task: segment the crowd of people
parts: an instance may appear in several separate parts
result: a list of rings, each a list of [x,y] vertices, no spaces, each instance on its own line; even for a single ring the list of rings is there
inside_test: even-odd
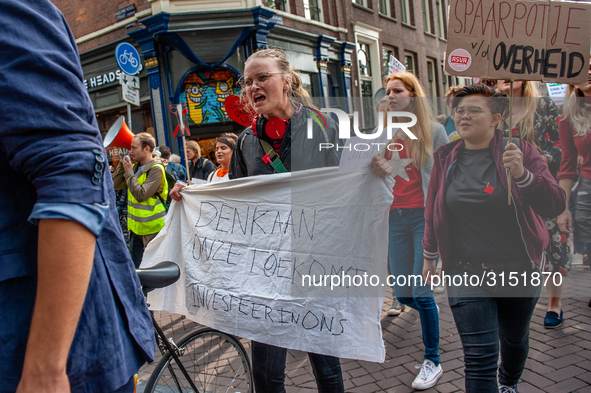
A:
[[[139,267],[144,249],[164,226],[170,198],[181,202],[183,190],[191,179],[214,183],[260,175],[339,166],[339,150],[318,151],[319,142],[340,142],[338,124],[328,115],[324,122],[317,121],[314,103],[283,50],[267,49],[253,53],[245,62],[241,94],[247,107],[255,113],[252,124],[239,134],[221,134],[215,142],[215,162],[202,156],[200,144],[190,140],[183,146],[188,166],[166,146],[158,146],[149,132],[134,135],[129,153],[111,175],[91,103],[84,85],[76,44],[60,12],[47,0],[7,0],[0,16],[4,62],[0,63],[1,103],[7,114],[21,114],[25,101],[34,113],[3,117],[0,134],[3,216],[0,234],[0,341],[2,390],[24,392],[35,391],[134,392],[134,375],[142,364],[153,360],[155,345],[150,316],[133,267]],[[588,84],[569,86],[562,110],[539,93],[535,82],[483,81],[472,86],[454,87],[445,95],[451,114],[436,119],[417,76],[407,72],[390,75],[385,80],[386,98],[379,103],[384,117],[387,111],[412,113],[418,120],[410,129],[415,139],[398,130],[389,143],[404,147],[395,151],[385,148],[372,159],[370,176],[391,176],[396,180],[389,215],[388,269],[392,275],[423,275],[425,282],[394,287],[397,300],[418,312],[425,352],[412,387],[421,391],[435,386],[444,373],[439,354],[439,311],[430,284],[442,269],[453,275],[514,273],[525,278],[522,285],[447,285],[447,296],[464,351],[466,392],[515,393],[528,356],[529,330],[533,311],[542,290],[541,280],[528,279],[542,272],[567,275],[569,249],[567,236],[574,232],[574,241],[588,257],[591,245],[591,62]],[[256,392],[284,393],[287,349],[252,341],[252,363]],[[319,392],[340,393],[345,391],[339,358],[312,352],[308,354]],[[551,280],[545,284],[550,300],[543,323],[546,328],[560,328],[565,317],[561,304],[562,286]],[[131,256],[127,249],[117,218],[114,191],[126,189]],[[20,31],[43,31],[34,42],[20,35]],[[306,136],[307,124],[312,124],[312,138]]]

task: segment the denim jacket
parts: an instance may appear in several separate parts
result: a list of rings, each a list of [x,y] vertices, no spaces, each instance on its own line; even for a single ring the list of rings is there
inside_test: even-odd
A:
[[[106,218],[97,237],[92,272],[86,296],[68,358],[67,370],[72,392],[98,392],[115,390],[127,382],[145,361],[152,361],[155,349],[154,333],[149,313],[119,225],[111,176],[93,108],[86,88],[75,41],[61,13],[49,0],[5,0],[0,13],[0,51],[2,58],[0,65],[0,184],[0,315],[0,358],[7,360],[24,355],[33,308],[18,307],[22,303],[30,304],[35,301],[35,290],[26,291],[11,284],[17,280],[36,281],[38,228],[28,220],[36,204],[101,205],[106,211]],[[22,363],[3,361],[0,365],[0,390],[15,391],[22,371]]]

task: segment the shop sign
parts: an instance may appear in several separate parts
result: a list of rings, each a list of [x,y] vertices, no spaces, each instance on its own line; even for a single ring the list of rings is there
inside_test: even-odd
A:
[[[121,73],[119,69],[114,71],[109,71],[84,80],[84,84],[87,89],[105,85],[110,84],[119,80]]]

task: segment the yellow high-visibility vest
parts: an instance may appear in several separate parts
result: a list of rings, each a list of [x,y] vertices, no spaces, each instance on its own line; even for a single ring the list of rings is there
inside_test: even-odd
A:
[[[147,235],[157,233],[164,227],[164,218],[167,212],[163,204],[157,195],[152,196],[140,203],[131,193],[128,188],[128,229],[138,235]],[[158,167],[162,171],[161,184],[162,192],[159,194],[164,202],[168,196],[168,186],[165,174],[165,169],[163,165],[159,164],[155,164],[150,169]],[[141,186],[147,179],[147,170],[136,179]]]

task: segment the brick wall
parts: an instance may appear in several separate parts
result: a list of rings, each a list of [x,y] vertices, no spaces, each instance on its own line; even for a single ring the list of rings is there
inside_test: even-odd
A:
[[[127,0],[78,0],[74,1],[70,0],[51,0],[61,11],[64,15],[75,37],[79,38],[86,35],[117,23],[116,14],[117,10],[121,9],[134,3],[136,7],[136,13],[151,8],[147,0],[135,0],[131,1]],[[79,50],[81,53],[99,46],[118,40],[127,36],[127,32],[124,27],[108,34],[84,43],[79,46]]]

